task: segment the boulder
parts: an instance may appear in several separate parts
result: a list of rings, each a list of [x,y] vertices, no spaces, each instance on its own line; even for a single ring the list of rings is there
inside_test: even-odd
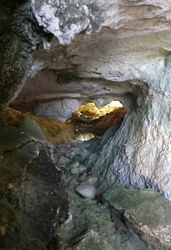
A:
[[[60,244],[56,234],[56,230],[61,223],[65,221],[67,217],[68,207],[67,193],[64,189],[61,179],[61,171],[58,171],[51,158],[51,150],[50,143],[47,143],[43,134],[40,128],[36,122],[26,117],[21,125],[17,128],[12,127],[0,121],[0,129],[4,132],[0,134],[0,221],[0,249],[16,249],[20,250],[24,249],[41,250],[49,248],[58,248]]]
[[[61,225],[58,235],[62,245],[64,245],[66,249],[87,250],[93,249],[104,250],[111,250],[115,249],[124,250],[149,250],[154,249],[148,247],[135,233],[131,232],[127,235],[123,234],[116,230],[115,226],[111,221],[110,213],[106,205],[98,204],[94,201],[89,199],[82,199],[77,195],[73,193],[69,186],[68,192],[69,196],[70,204],[69,204],[72,216],[72,220],[71,220],[66,224]]]
[[[153,247],[156,249],[165,250],[169,250],[171,246],[171,203],[157,192],[153,190],[149,189],[144,190],[126,189],[114,189],[109,192],[105,195],[106,200],[112,205],[117,208],[125,211],[124,214],[127,222],[133,230],[139,234],[143,240],[147,242],[148,245]]]

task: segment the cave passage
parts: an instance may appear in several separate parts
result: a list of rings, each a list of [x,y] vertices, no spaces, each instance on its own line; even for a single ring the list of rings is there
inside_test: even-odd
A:
[[[89,102],[83,105],[81,105],[77,111],[73,112],[71,116],[71,117],[65,122],[74,124],[76,129],[76,133],[83,137],[84,134],[84,140],[86,140],[86,135],[88,137],[87,138],[94,137],[102,137],[108,128],[115,124],[120,124],[123,120],[126,113],[126,109],[123,106],[119,101],[112,101],[112,102],[102,107],[98,108],[94,102]]]
[[[73,140],[88,140],[94,137],[102,137],[106,130],[114,124],[120,124],[123,120],[126,113],[130,111],[132,100],[128,93],[127,86],[132,92],[130,83],[125,82],[120,84],[94,79],[87,80],[83,79],[76,79],[74,73],[67,69],[55,71],[55,70],[45,68],[36,73],[33,78],[28,78],[24,86],[17,97],[10,103],[9,107],[19,111],[24,115],[29,116],[37,121],[43,130],[48,140],[50,139],[51,143],[69,142]],[[60,136],[56,136],[56,134],[61,134]]]
[[[60,143],[62,136],[66,133],[72,133],[69,137],[73,138],[73,137],[77,140],[85,141],[90,139],[94,137],[102,137],[106,130],[113,125],[121,124],[124,118],[127,111],[126,110],[119,101],[113,101],[103,107],[98,108],[94,102],[89,102],[82,105],[74,112],[71,115],[65,122],[60,121],[53,117],[47,117],[48,114],[39,116],[33,113],[28,112],[18,111],[14,109],[8,108],[4,117],[6,117],[6,121],[10,124],[16,126],[20,124],[25,116],[27,116],[35,120],[43,130],[45,134],[52,133],[52,137],[55,136],[55,130],[52,132],[51,128],[58,127],[60,126],[60,132],[57,128],[56,133],[61,134],[59,142],[56,138],[56,144]],[[48,130],[44,131],[48,126]],[[75,133],[75,136],[72,134]]]

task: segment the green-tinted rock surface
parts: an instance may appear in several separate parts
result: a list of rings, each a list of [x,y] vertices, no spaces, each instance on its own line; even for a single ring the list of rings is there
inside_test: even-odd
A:
[[[170,249],[171,245],[171,202],[164,198],[158,193],[150,189],[143,190],[125,189],[114,189],[107,194],[105,196],[109,203],[120,209],[125,209],[125,216],[130,225],[135,229],[148,244],[153,246],[157,249],[163,250],[166,249]]]
[[[145,243],[135,234],[131,231],[126,234],[120,232],[115,228],[114,224],[111,220],[110,213],[107,205],[98,203],[94,200],[85,199],[74,193],[75,187],[74,184],[69,186],[70,213],[68,221],[65,222],[60,229],[59,237],[62,243],[63,249],[82,250],[113,250],[117,249],[122,250],[147,250],[149,249]]]
[[[61,171],[58,170],[51,159],[51,145],[47,143],[43,134],[36,122],[28,118],[26,118],[19,128],[12,127],[0,121],[0,127],[1,131],[0,136],[0,249],[5,250],[34,250],[59,249],[60,243],[56,234],[56,230],[62,222],[66,219],[68,210],[67,194],[64,189],[61,179]]]

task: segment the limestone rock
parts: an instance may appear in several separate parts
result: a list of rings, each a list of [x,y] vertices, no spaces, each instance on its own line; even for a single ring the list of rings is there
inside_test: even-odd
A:
[[[85,179],[87,175],[86,169],[85,171],[84,169],[80,174],[77,180],[78,180],[78,182],[82,183]]]
[[[109,202],[111,204],[120,209],[125,209],[125,215],[127,219],[135,230],[139,232],[144,240],[146,241],[149,246],[152,246],[158,249],[169,249],[171,246],[171,204],[168,200],[164,198],[158,193],[153,190],[149,189],[145,190],[123,189],[115,189],[108,193],[105,197]]]
[[[68,99],[60,100],[53,102],[39,103],[34,109],[35,114],[39,116],[43,116],[41,115],[51,118],[56,118],[56,119],[61,121],[64,122],[71,116],[72,112],[73,112],[78,109],[81,103],[79,100],[75,99],[71,98],[73,99],[66,98]]]
[[[91,199],[94,199],[96,195],[96,190],[93,186],[84,184],[80,185],[76,187],[76,192],[83,196],[83,197]]]
[[[82,165],[78,165],[80,166],[74,167],[72,168],[71,171],[72,174],[79,174],[82,173],[85,169],[86,171],[86,167]]]
[[[97,181],[97,177],[93,176],[89,175],[91,176],[87,176],[83,181],[81,184],[82,185],[86,185],[84,184],[89,185],[96,187],[95,186]]]
[[[122,184],[127,187],[144,188],[150,187],[159,191],[169,199],[171,199],[171,117],[171,58],[170,54],[171,48],[170,38],[171,2],[167,1],[148,0],[136,1],[129,0],[117,1],[106,0],[78,1],[33,0],[28,2],[18,1],[8,1],[2,5],[0,19],[0,52],[1,58],[0,69],[0,110],[18,95],[18,98],[12,104],[24,111],[31,111],[38,110],[38,104],[43,109],[45,103],[62,102],[66,99],[83,102],[90,100],[105,99],[117,99],[121,101],[128,111],[127,115],[118,131],[103,138],[99,148],[93,151],[87,160],[86,166],[91,169],[100,182],[102,189]],[[13,151],[11,159],[15,159],[14,150],[19,156],[23,148],[25,157],[23,166],[29,164],[29,159],[38,156],[39,146],[44,144],[42,134],[40,139],[22,134],[22,129],[18,135],[13,127],[10,134],[4,134],[6,127],[1,126],[1,141],[5,144],[0,146],[0,152],[8,155],[9,151]],[[18,179],[24,169],[18,164],[16,172],[14,167],[8,176],[10,186],[14,176]],[[2,174],[1,183],[2,198],[7,186],[6,180]],[[13,162],[6,162],[7,174]],[[142,229],[151,232],[146,223]],[[68,107],[68,114],[64,104],[67,117],[72,110]],[[21,92],[24,82],[26,85]],[[11,136],[14,140],[10,140]]]
[[[126,108],[128,112],[121,127],[114,137],[103,141],[98,153],[87,161],[87,167],[93,167],[94,171],[101,176],[102,182],[107,181],[109,186],[115,185],[116,179],[125,186],[131,186],[137,188],[153,187],[171,200],[171,181],[170,166],[171,150],[170,146],[171,131],[169,126],[171,105],[170,106],[171,86],[170,81],[171,77],[170,69],[171,61],[170,52],[171,48],[170,41],[170,17],[171,3],[160,2],[156,0],[129,1],[125,0],[113,2],[109,0],[85,1],[58,1],[32,0],[29,6],[21,6],[24,8],[15,9],[15,18],[11,18],[10,11],[5,11],[6,25],[4,19],[0,19],[2,23],[1,30],[10,30],[8,40],[4,32],[1,43],[6,45],[6,49],[2,48],[2,69],[1,92],[1,103],[5,104],[19,93],[23,84],[27,83],[14,104],[22,109],[26,105],[28,110],[38,110],[38,105],[44,108],[46,102],[51,103],[71,103],[69,100],[84,102],[89,100],[108,99],[114,98],[120,100]],[[38,31],[33,17],[35,17],[39,25],[44,29],[45,33]],[[64,104],[66,113],[68,108],[68,116],[71,111],[69,106]],[[13,25],[10,20],[14,20],[17,25]],[[8,62],[14,59],[9,68]],[[104,166],[109,171],[103,171]],[[14,49],[8,50],[11,45]],[[20,62],[14,67],[16,61]],[[14,56],[15,47],[17,51]]]
[[[70,160],[66,157],[62,155],[63,156],[60,156],[59,160],[58,158],[58,163],[59,165],[63,165],[63,166],[67,165],[67,164],[69,161]]]
[[[51,152],[48,143],[45,142],[44,136],[38,125],[30,119],[26,119],[20,127],[14,128],[0,121],[0,128],[4,131],[0,135],[0,221],[0,249],[14,249],[22,250],[23,248],[28,249],[32,249],[45,250],[47,245],[57,248],[59,247],[59,243],[56,237],[56,229],[63,220],[64,222],[68,209],[67,195],[61,182],[61,171],[57,170],[56,167],[51,159]]]
[[[87,1],[87,4],[84,3],[84,1],[80,1],[68,2],[64,0],[59,3],[52,0],[47,3],[46,1],[42,0],[40,1],[32,0],[32,8],[35,16],[40,26],[44,27],[45,30],[55,35],[59,40],[61,44],[68,44],[74,37],[78,33],[84,30],[87,30],[87,32],[96,31],[100,28],[100,24],[102,20],[102,16],[101,12],[95,4],[94,2],[92,5],[92,1]]]
[[[80,164],[79,161],[75,160],[73,161],[71,161],[68,165],[67,163],[67,168],[72,169],[73,168],[77,168],[79,165]]]
[[[151,250],[154,248],[149,248],[137,235],[132,232],[126,236],[117,231],[111,221],[109,211],[106,206],[97,203],[92,200],[88,199],[81,199],[69,189],[68,191],[70,203],[70,207],[72,214],[72,220],[70,223],[61,225],[60,231],[58,235],[63,245],[67,247],[79,250],[88,250],[92,249],[105,250],[111,250],[115,249],[120,250]]]
[[[73,174],[79,174],[80,172],[79,168],[77,167],[75,167],[71,169],[71,174],[75,175]]]

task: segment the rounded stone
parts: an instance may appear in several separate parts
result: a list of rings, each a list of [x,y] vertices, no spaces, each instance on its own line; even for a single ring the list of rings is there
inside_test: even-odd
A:
[[[82,183],[85,179],[87,176],[86,170],[85,170],[81,172],[78,178],[78,182]]]
[[[62,157],[61,155],[58,161],[58,164],[61,165],[66,165],[69,161],[66,157],[62,155]]]
[[[87,169],[86,168],[85,166],[80,164],[79,167],[78,166],[80,173],[79,171],[80,174]]]
[[[71,174],[79,174],[80,172],[79,173],[79,168],[77,167],[75,167],[71,169]]]
[[[82,185],[86,184],[87,185],[95,186],[97,182],[97,177],[93,176],[87,176],[83,181],[81,184]]]
[[[71,168],[75,168],[78,167],[80,163],[78,162],[80,161],[74,161],[70,163],[67,165]]]
[[[86,167],[85,167],[81,165],[80,166],[72,168],[71,170],[71,174],[79,174],[83,172],[85,169],[86,171]]]
[[[93,186],[89,185],[82,185],[84,184],[77,186],[76,188],[76,192],[78,193],[85,198],[91,199],[95,199],[96,194],[96,190]]]
[[[73,167],[71,170],[71,174],[79,174],[83,172],[83,171],[87,168],[82,165],[77,166],[79,167]]]

